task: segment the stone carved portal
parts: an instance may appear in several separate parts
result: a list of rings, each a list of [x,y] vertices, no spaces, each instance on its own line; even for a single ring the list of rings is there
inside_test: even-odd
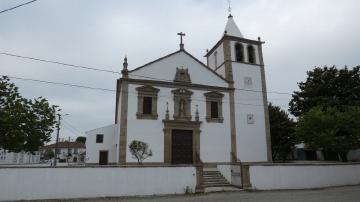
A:
[[[200,153],[200,135],[201,131],[200,128],[201,122],[197,121],[177,120],[163,120],[164,126],[164,164],[196,164],[201,162],[199,157]]]

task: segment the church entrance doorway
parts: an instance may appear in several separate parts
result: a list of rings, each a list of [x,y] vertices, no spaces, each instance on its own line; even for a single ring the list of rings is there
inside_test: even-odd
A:
[[[99,165],[107,165],[108,163],[108,151],[100,151],[99,154]]]
[[[191,130],[172,130],[171,147],[171,164],[193,164],[193,131]]]

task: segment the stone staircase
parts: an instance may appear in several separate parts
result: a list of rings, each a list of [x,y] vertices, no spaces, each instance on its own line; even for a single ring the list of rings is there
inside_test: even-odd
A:
[[[203,172],[203,186],[204,188],[217,187],[230,187],[232,186],[219,171],[215,168],[210,168],[204,167]]]

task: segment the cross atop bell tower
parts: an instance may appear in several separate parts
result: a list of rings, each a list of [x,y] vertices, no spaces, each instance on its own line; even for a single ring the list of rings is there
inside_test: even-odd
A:
[[[231,0],[228,0],[228,7],[229,17],[232,17],[231,13],[232,9],[231,4]]]
[[[183,37],[184,36],[186,36],[186,34],[182,32],[176,34],[180,36],[180,49],[183,50],[184,50]]]

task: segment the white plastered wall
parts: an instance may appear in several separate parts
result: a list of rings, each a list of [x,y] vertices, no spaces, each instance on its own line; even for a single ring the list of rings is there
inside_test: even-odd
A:
[[[144,162],[164,162],[164,133],[163,131],[164,125],[162,121],[165,117],[166,107],[166,101],[169,105],[169,109],[170,119],[173,119],[173,111],[174,107],[173,94],[170,92],[176,88],[155,87],[159,89],[157,108],[158,110],[158,120],[136,119],[137,105],[137,93],[136,88],[140,86],[140,85],[129,84],[128,120],[127,133],[127,145],[129,145],[132,140],[138,140],[143,141],[149,144],[149,148],[153,151],[153,156],[145,160]],[[202,122],[200,129],[201,129],[200,138],[200,155],[203,162],[230,162],[230,149],[231,147],[229,115],[230,111],[228,101],[228,93],[224,93],[225,95],[223,99],[223,115],[224,119],[223,123],[209,123],[205,121],[206,112],[205,93],[210,91],[193,90],[189,89],[193,92],[191,106],[191,110],[192,120],[195,120],[196,105],[198,105],[199,115]],[[127,147],[127,151],[126,162],[137,162],[132,157]]]
[[[317,165],[313,164],[314,165],[268,165],[264,166],[260,165],[253,165],[249,167],[250,176],[250,180],[253,189],[267,190],[274,189],[301,189],[320,188],[334,186],[356,185],[360,183],[360,164]]]
[[[34,168],[16,168],[0,168],[0,201],[27,200],[54,199],[84,198],[134,196],[174,194],[183,194],[186,187],[195,192],[196,180],[196,171],[195,167],[104,167],[50,168]]]
[[[97,164],[99,163],[99,152],[102,151],[108,151],[108,162],[111,163],[117,163],[118,161],[118,148],[119,128],[119,124],[114,124],[112,125],[111,125],[99,128],[86,132],[87,137],[86,144],[86,163]],[[96,143],[96,135],[98,134],[102,134],[104,135],[103,139],[103,143]]]
[[[260,66],[234,62],[232,62],[232,67],[235,91],[235,108],[237,143],[237,157],[243,162],[260,162],[267,161],[267,153],[266,136],[265,123],[264,104],[268,103],[263,103],[262,84]],[[235,60],[235,42],[231,40],[231,56],[232,60]],[[253,115],[254,119],[254,124],[248,124],[247,119],[248,115]],[[250,77],[252,81],[252,86],[245,85],[245,77]],[[259,61],[257,45],[253,45],[255,49],[256,59],[257,64]],[[247,44],[243,44],[245,56],[245,61],[248,61],[247,51],[246,50]]]
[[[206,85],[214,86],[227,87],[228,86],[227,82],[222,79],[218,76],[188,55],[184,52],[180,52],[175,54],[171,56],[158,61],[148,65],[133,72],[129,72],[129,78],[138,79],[158,80],[163,81],[167,81],[171,82],[174,80],[176,72],[176,67],[188,69],[192,83]]]
[[[224,55],[223,44],[221,43],[208,57],[208,65],[211,69],[215,70],[218,67],[223,63],[224,63]],[[217,65],[215,65],[215,53],[217,53]]]

